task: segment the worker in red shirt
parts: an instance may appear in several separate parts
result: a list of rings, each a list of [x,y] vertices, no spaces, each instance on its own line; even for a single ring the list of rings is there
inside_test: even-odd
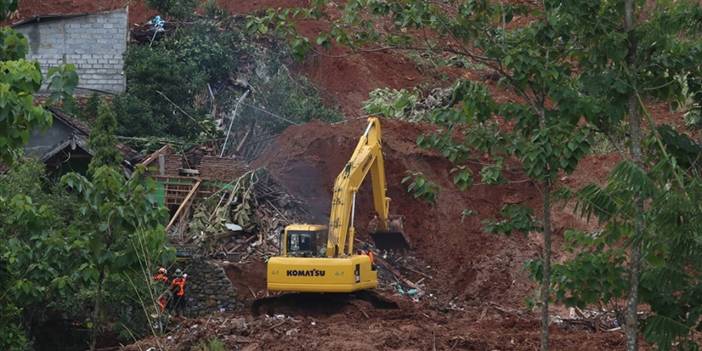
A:
[[[173,294],[173,307],[175,311],[176,315],[182,315],[184,311],[185,307],[186,298],[185,289],[187,277],[187,274],[183,274],[181,270],[177,269],[175,273],[175,278],[171,281],[170,289]]]
[[[157,273],[153,277],[154,281],[160,283],[157,288],[159,292],[163,287],[165,291],[160,294],[157,300],[157,304],[158,304],[162,313],[165,309],[169,300],[169,293],[167,287],[169,283],[169,280],[167,275],[167,271],[164,267],[160,267]]]

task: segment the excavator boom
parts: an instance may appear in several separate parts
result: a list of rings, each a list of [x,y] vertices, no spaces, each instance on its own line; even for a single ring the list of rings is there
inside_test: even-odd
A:
[[[370,171],[374,208],[377,216],[372,223],[375,227],[371,235],[379,249],[409,248],[409,242],[402,232],[401,218],[393,219],[394,226],[390,224],[389,208],[390,200],[386,195],[387,187],[382,149],[381,126],[378,118],[371,117],[363,135],[360,139],[350,159],[335,180],[330,217],[327,257],[335,257],[339,255],[348,255],[353,253],[355,230],[353,225],[355,213],[356,194],[367,175]]]

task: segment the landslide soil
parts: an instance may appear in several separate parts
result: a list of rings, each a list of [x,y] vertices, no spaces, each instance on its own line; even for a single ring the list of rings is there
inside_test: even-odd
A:
[[[526,260],[538,258],[540,240],[537,234],[507,236],[485,233],[482,222],[498,218],[499,209],[506,203],[519,204],[539,208],[539,188],[525,178],[516,164],[506,173],[511,182],[500,186],[475,185],[468,191],[461,191],[452,184],[451,164],[439,154],[416,147],[416,138],[432,127],[393,120],[382,120],[385,165],[392,213],[405,216],[404,228],[414,246],[410,253],[432,277],[424,280],[429,296],[418,303],[405,302],[399,311],[369,310],[370,321],[351,307],[348,312],[325,317],[330,329],[338,328],[348,334],[347,340],[367,339],[354,347],[348,344],[340,349],[355,349],[359,345],[374,345],[366,349],[428,349],[433,338],[438,338],[442,349],[446,349],[483,350],[499,349],[520,350],[536,349],[538,345],[538,318],[525,310],[525,299],[531,296],[534,287],[523,267]],[[294,195],[304,200],[320,223],[326,223],[334,179],[345,164],[366,124],[366,120],[356,119],[332,125],[318,122],[288,128],[253,166],[266,168]],[[623,339],[620,333],[590,333],[582,330],[566,331],[554,326],[554,350],[595,350],[616,349]],[[419,171],[441,187],[440,194],[434,205],[413,198],[401,183],[408,171]],[[366,183],[358,194],[356,224],[360,239],[367,240],[366,224],[372,217],[370,186]],[[563,229],[587,225],[565,211],[555,214],[555,261],[563,258],[559,253]],[[326,333],[319,327],[309,329],[315,337],[308,340],[326,339]],[[461,312],[444,310],[449,302],[464,308]],[[477,175],[482,160],[478,157],[470,166]],[[461,216],[464,209],[474,210],[475,214],[467,217]],[[416,281],[422,277],[409,272],[408,277]],[[379,344],[375,338],[385,340],[386,344]],[[391,342],[394,337],[398,337],[396,345]]]
[[[178,326],[165,337],[141,340],[125,349],[136,350],[159,344],[167,350],[190,350],[200,342],[216,337],[224,342],[228,349],[259,350],[291,350],[314,349],[362,350],[537,350],[539,345],[539,317],[526,309],[524,301],[531,294],[533,286],[523,268],[525,260],[537,258],[540,247],[538,234],[502,236],[483,232],[482,221],[495,218],[503,203],[519,203],[538,208],[539,192],[534,184],[527,182],[515,164],[507,174],[512,183],[499,186],[476,185],[469,191],[460,191],[452,185],[449,162],[439,155],[416,147],[417,135],[429,131],[431,127],[392,120],[382,120],[385,162],[392,213],[405,215],[405,229],[414,247],[407,255],[412,256],[416,267],[432,277],[427,278],[399,268],[412,282],[423,278],[427,295],[416,302],[389,289],[378,291],[383,297],[397,303],[397,309],[377,308],[364,299],[344,299],[329,295],[289,298],[281,316],[254,316],[248,308],[231,313],[178,321]],[[356,119],[333,125],[317,122],[288,128],[252,167],[265,167],[292,194],[305,201],[320,223],[326,223],[334,178],[345,164],[366,124],[365,120]],[[624,339],[622,332],[596,332],[552,324],[552,350],[613,350],[624,348]],[[265,267],[261,261],[242,264],[228,263],[225,268],[243,302],[248,306],[255,296],[264,296]],[[400,182],[408,170],[420,171],[442,188],[434,206],[412,198]],[[366,222],[372,217],[370,188],[363,186],[357,198],[356,226],[361,240],[366,240]],[[563,227],[583,225],[568,213],[557,212],[556,217],[555,260],[562,258],[559,252]],[[477,214],[462,218],[463,209],[472,209]],[[472,167],[477,171],[481,161],[478,157]],[[564,315],[556,309],[551,313]]]
[[[536,204],[539,194],[536,187],[516,170],[509,176],[515,183],[496,186],[476,185],[467,192],[461,191],[452,184],[451,164],[440,155],[416,147],[416,138],[429,127],[392,120],[382,120],[386,174],[392,213],[405,216],[404,226],[413,246],[412,253],[425,262],[433,278],[428,283],[437,293],[462,304],[480,304],[491,301],[513,305],[521,303],[532,287],[522,265],[526,260],[537,257],[539,244],[526,235],[502,236],[484,233],[482,221],[496,218],[503,203]],[[253,166],[266,168],[294,195],[304,200],[320,223],[326,224],[334,179],[347,162],[366,124],[365,120],[354,120],[332,125],[316,122],[288,128]],[[409,171],[419,171],[441,187],[436,204],[430,204],[413,198],[407,191],[402,181]],[[357,196],[356,226],[361,240],[367,240],[366,227],[373,215],[370,185],[366,182]],[[477,159],[472,166],[475,175],[480,169]],[[463,210],[472,210],[476,215],[462,216]]]

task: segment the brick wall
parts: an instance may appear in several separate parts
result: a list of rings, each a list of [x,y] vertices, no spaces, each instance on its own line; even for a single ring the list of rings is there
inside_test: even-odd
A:
[[[51,67],[64,63],[71,63],[76,65],[80,80],[78,87],[118,93],[125,90],[126,81],[123,72],[123,55],[126,50],[128,33],[127,8],[121,10],[85,15],[42,18],[36,21],[16,25],[14,29],[28,37],[30,48],[29,57],[38,61],[44,73]]]
[[[212,156],[203,156],[201,162],[197,167],[200,172],[200,176],[205,179],[214,179],[224,181],[231,181],[243,175],[248,169],[244,162],[229,158],[223,158]]]

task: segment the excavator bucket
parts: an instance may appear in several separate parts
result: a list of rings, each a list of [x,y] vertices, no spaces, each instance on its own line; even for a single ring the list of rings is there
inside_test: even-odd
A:
[[[380,226],[377,219],[373,219],[369,225],[369,235],[373,240],[376,247],[381,250],[403,250],[410,249],[411,246],[408,238],[404,232],[403,225],[403,218],[400,216],[390,216],[388,223],[388,230],[383,230]]]

